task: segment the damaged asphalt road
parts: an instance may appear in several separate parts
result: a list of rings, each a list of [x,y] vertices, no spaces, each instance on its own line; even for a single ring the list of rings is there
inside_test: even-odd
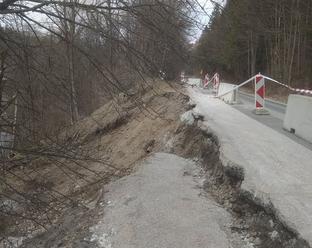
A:
[[[98,224],[90,229],[92,235],[89,242],[96,243],[98,247],[109,248],[147,248],[163,248],[216,247],[220,248],[237,247],[245,247],[239,239],[235,240],[230,231],[231,217],[228,212],[216,204],[213,198],[203,194],[201,187],[203,180],[200,175],[200,170],[193,161],[187,160],[172,154],[157,153],[143,162],[137,172],[110,184],[107,188],[108,192],[105,197],[104,217]]]
[[[285,222],[273,206],[262,204],[257,197],[248,198],[246,184],[250,183],[250,171],[244,167],[240,167],[242,176],[238,178],[233,178],[233,173],[229,173],[225,155],[229,155],[225,151],[232,151],[233,158],[240,158],[231,144],[224,145],[224,135],[217,133],[221,140],[208,131],[204,131],[208,120],[210,125],[215,128],[213,121],[218,115],[209,116],[205,111],[201,112],[204,106],[201,100],[205,98],[199,98],[195,111],[186,112],[180,118],[187,126],[181,126],[175,130],[174,141],[169,140],[172,146],[171,152],[178,154],[156,153],[142,162],[135,173],[110,184],[104,189],[107,190],[102,203],[104,215],[97,225],[90,228],[90,237],[84,241],[88,242],[88,247],[112,248],[117,247],[156,247],[198,247],[265,248],[301,248],[309,246],[299,233]],[[205,115],[205,119],[197,118],[197,113]],[[199,163],[179,157],[194,158]]]
[[[193,102],[197,104],[195,111],[201,114],[205,117],[205,122],[202,126],[208,127],[218,136],[220,143],[220,156],[225,167],[230,162],[240,166],[244,169],[245,177],[241,186],[241,191],[247,193],[252,200],[273,213],[280,222],[299,237],[305,240],[311,245],[312,243],[312,201],[311,192],[312,186],[311,182],[312,172],[311,166],[312,156],[312,151],[301,145],[295,142],[286,136],[254,120],[221,101],[205,94],[196,89],[188,89]]]

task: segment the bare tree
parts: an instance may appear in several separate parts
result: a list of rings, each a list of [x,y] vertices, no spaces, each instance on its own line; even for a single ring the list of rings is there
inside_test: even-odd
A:
[[[10,156],[1,157],[0,194],[0,201],[11,201],[21,207],[18,212],[4,204],[0,205],[0,216],[22,219],[44,229],[53,223],[53,217],[62,215],[60,210],[77,203],[73,201],[69,195],[45,186],[29,177],[17,173],[24,167],[43,161],[73,181],[83,180],[87,186],[103,181],[103,176],[87,167],[89,162],[101,163],[112,173],[116,171],[113,165],[104,160],[87,146],[83,131],[72,131],[64,134],[64,130],[76,122],[80,116],[89,114],[107,101],[112,100],[118,114],[118,103],[115,99],[119,93],[129,95],[134,86],[139,85],[139,90],[143,90],[150,85],[145,78],[156,78],[161,70],[166,71],[170,79],[176,78],[187,57],[188,51],[188,33],[193,21],[190,15],[196,2],[180,0],[169,1],[149,0],[131,0],[115,1],[111,0],[94,2],[75,0],[31,0],[27,1],[5,0],[0,3],[1,26],[0,31],[0,49],[5,52],[1,58],[0,88],[1,112],[8,114],[11,118],[5,118],[1,115],[1,120],[9,126],[16,138],[13,147],[0,146],[1,150],[6,150]],[[44,199],[19,188],[19,184],[31,184],[47,192]],[[137,108],[153,118],[158,115],[154,110],[147,109],[140,98],[136,97],[132,101]],[[11,107],[6,109],[2,98],[6,93],[9,97]],[[40,167],[33,166],[34,172],[41,178],[47,175],[41,175]],[[75,125],[69,130],[75,130]]]

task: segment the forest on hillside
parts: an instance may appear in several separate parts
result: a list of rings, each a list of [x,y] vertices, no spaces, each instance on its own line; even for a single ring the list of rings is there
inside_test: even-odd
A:
[[[113,0],[91,2],[75,0],[45,1],[23,1],[5,0],[0,5],[0,87],[1,131],[15,135],[14,148],[20,152],[25,152],[29,146],[40,146],[40,140],[52,137],[65,127],[73,124],[79,119],[88,115],[109,100],[121,93],[129,95],[128,89],[135,87],[142,89],[149,86],[147,79],[158,78],[160,71],[166,72],[166,79],[174,79],[180,72],[181,65],[185,59],[185,52],[188,45],[188,33],[193,22],[192,15],[196,2],[174,1],[140,0],[119,1]]]
[[[110,160],[112,151],[104,147],[105,154],[99,152],[99,144],[95,147],[89,144],[97,136],[105,135],[113,128],[126,122],[130,117],[129,112],[136,110],[147,118],[153,119],[161,114],[146,105],[142,96],[148,92],[158,95],[157,86],[165,80],[174,80],[179,77],[189,51],[189,38],[194,32],[195,17],[199,9],[197,0],[106,0],[102,1],[70,0],[2,0],[0,4],[0,247],[4,246],[2,242],[10,242],[4,238],[19,231],[24,235],[28,234],[28,227],[47,229],[68,208],[81,205],[72,199],[67,189],[55,190],[54,185],[57,180],[78,185],[82,180],[84,185],[92,187],[104,183],[109,173],[121,173]],[[102,175],[91,166],[101,167]],[[95,112],[103,106],[109,110]],[[27,224],[20,228],[18,220]],[[129,103],[125,108],[123,100]],[[4,247],[15,247],[10,244]],[[114,152],[118,152],[118,148],[114,148]]]
[[[23,237],[29,235],[27,225],[44,230],[55,224],[55,220],[64,216],[67,208],[82,207],[84,203],[71,198],[83,194],[83,189],[90,191],[113,178],[130,173],[129,168],[122,170],[115,166],[113,159],[117,157],[126,160],[128,154],[134,154],[138,148],[145,155],[154,147],[156,134],[152,129],[159,128],[164,134],[167,129],[161,125],[155,126],[157,118],[174,125],[173,119],[164,117],[163,112],[168,106],[182,111],[182,107],[176,101],[189,102],[188,96],[179,95],[175,101],[167,101],[173,93],[161,91],[161,87],[181,87],[171,81],[180,82],[181,71],[197,74],[201,71],[212,73],[219,72],[222,78],[245,79],[260,71],[276,79],[293,86],[312,89],[312,0],[109,0],[1,0],[0,5],[0,247],[9,235],[22,231]],[[145,147],[135,146],[130,139],[119,150],[113,142],[126,139],[133,128],[136,137],[141,137]],[[110,132],[126,123],[131,117],[137,121],[125,130],[125,135],[109,137]],[[136,112],[147,118],[145,133],[141,131],[141,119],[130,115]],[[73,189],[61,189],[64,182],[69,182]],[[18,220],[25,224],[25,230],[21,230]],[[146,133],[151,133],[153,139],[147,141]],[[108,141],[101,144],[101,139],[105,136]],[[123,153],[122,149],[128,149],[128,153]],[[209,23],[201,23],[209,18]],[[101,169],[102,174],[93,168]],[[58,192],[54,186],[61,187]],[[83,182],[82,187],[76,182]],[[198,30],[202,31],[200,39]]]
[[[237,80],[241,80],[249,78],[259,72],[270,76],[286,84],[296,87],[312,89],[312,0],[263,0],[259,1],[255,0],[228,0],[225,6],[217,5],[215,7],[210,20],[207,26],[193,50],[193,60],[197,71],[204,70],[210,72],[218,71],[223,73],[223,76]]]

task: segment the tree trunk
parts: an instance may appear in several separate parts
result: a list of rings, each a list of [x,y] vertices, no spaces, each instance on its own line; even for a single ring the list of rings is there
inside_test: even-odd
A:
[[[65,18],[69,19],[69,21],[65,20],[64,23],[64,34],[67,45],[66,47],[67,49],[68,74],[69,78],[70,90],[70,104],[71,120],[71,124],[75,123],[78,120],[79,116],[77,98],[76,90],[75,85],[75,79],[74,74],[75,76],[74,65],[74,43],[76,27],[75,26],[76,13],[75,6],[73,5],[70,7],[64,7],[64,14]],[[74,4],[75,0],[70,0],[70,2]]]
[[[255,43],[254,40],[254,36],[251,30],[250,37],[250,43],[251,57],[250,61],[251,65],[251,75],[255,75],[256,73],[256,47],[254,43]]]

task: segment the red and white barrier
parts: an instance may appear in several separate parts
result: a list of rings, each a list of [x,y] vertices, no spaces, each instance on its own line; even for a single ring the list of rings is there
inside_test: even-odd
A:
[[[269,77],[265,76],[263,76],[264,78],[276,83],[282,86],[287,88],[292,91],[302,94],[305,94],[312,95],[312,90],[302,89],[294,88],[285,84],[282,83]]]
[[[218,73],[215,73],[213,79],[214,77],[214,87],[217,91],[218,90],[220,83],[220,77]]]
[[[312,90],[308,90],[295,88],[289,87],[292,91],[298,92],[302,94],[311,94],[312,96]]]
[[[215,75],[212,76],[212,78],[209,78],[209,76],[207,73],[205,77],[207,76],[208,77],[208,81],[206,82],[205,83],[204,87],[208,87],[210,83],[214,82]]]
[[[205,87],[207,87],[210,81],[209,74],[207,73],[204,78],[203,85]]]
[[[216,97],[220,98],[228,94],[237,90],[241,87],[249,83],[250,82],[254,81],[255,85],[255,110],[256,114],[268,114],[268,112],[264,110],[265,100],[265,81],[264,76],[259,73],[259,74],[250,78],[249,79],[233,88],[233,89],[223,93],[217,95],[219,96]]]
[[[209,79],[209,75],[207,73],[205,76],[204,82],[204,86],[205,88],[208,87],[208,86],[211,82],[213,85],[213,89],[217,91],[218,91],[218,90],[220,83],[220,77],[218,73],[215,73],[211,79]]]
[[[264,109],[265,103],[265,79],[269,80],[289,89],[289,90],[302,94],[312,95],[312,90],[300,89],[294,88],[282,83],[278,82],[278,81],[271,78],[263,75],[259,73],[256,76],[252,77],[239,85],[238,85],[231,90],[222,93],[217,95],[218,99],[229,93],[236,90],[241,87],[254,80],[255,84],[255,109],[257,114],[267,114],[268,112]]]
[[[264,108],[265,100],[265,80],[263,76],[259,73],[255,78],[255,105],[256,109],[262,109]]]

